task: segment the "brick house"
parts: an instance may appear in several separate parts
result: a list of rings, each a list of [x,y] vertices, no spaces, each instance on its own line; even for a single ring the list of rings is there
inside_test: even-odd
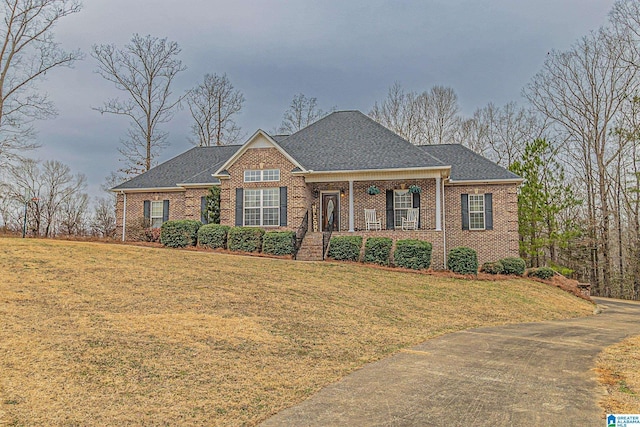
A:
[[[456,144],[415,146],[358,111],[338,111],[289,136],[271,136],[260,129],[242,146],[196,147],[112,189],[117,195],[116,215],[119,237],[126,240],[129,227],[145,218],[155,227],[170,219],[201,219],[205,196],[210,186],[217,185],[221,187],[221,223],[227,225],[257,226],[270,230],[299,230],[303,222],[309,225],[299,256],[308,259],[313,257],[315,247],[322,242],[322,233],[331,228],[333,235],[387,236],[394,239],[419,238],[433,243],[432,264],[433,268],[444,268],[447,250],[457,246],[468,246],[477,250],[480,263],[518,255],[517,187],[523,179],[466,148]],[[377,231],[365,224],[365,209],[374,210],[382,225]],[[410,212],[417,215],[417,229],[403,230],[402,224]]]

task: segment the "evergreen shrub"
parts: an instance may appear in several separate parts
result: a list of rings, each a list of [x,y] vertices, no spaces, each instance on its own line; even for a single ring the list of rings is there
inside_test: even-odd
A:
[[[428,269],[431,263],[432,245],[430,242],[413,239],[407,239],[405,240],[398,240],[396,243],[396,248],[394,252],[394,262],[396,266],[411,269]]]

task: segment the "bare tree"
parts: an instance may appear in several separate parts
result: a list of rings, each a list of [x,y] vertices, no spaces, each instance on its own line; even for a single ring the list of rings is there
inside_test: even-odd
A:
[[[397,81],[389,89],[386,99],[379,103],[377,101],[370,112],[369,116],[415,145],[453,143],[459,135],[460,127],[462,121],[458,113],[457,96],[451,87],[435,86],[427,92],[406,92]]]
[[[627,96],[639,90],[638,70],[629,59],[629,50],[613,42],[607,30],[599,30],[581,39],[567,52],[550,52],[541,72],[536,75],[525,91],[525,95],[536,109],[551,121],[555,130],[568,144],[569,165],[573,166],[576,176],[582,178],[587,201],[589,233],[592,244],[591,261],[591,281],[601,293],[609,291],[611,282],[611,209],[609,196],[611,189],[607,171],[612,166],[624,145],[615,144],[611,136]]]
[[[45,94],[36,90],[36,83],[44,78],[47,72],[58,67],[68,67],[83,56],[79,51],[65,52],[53,39],[53,29],[60,19],[80,11],[80,3],[74,0],[2,0],[3,23],[0,28],[0,166],[6,166],[7,162],[19,158],[24,151],[36,148],[39,145],[32,141],[34,134],[33,121],[54,116],[57,112]]]
[[[439,144],[452,143],[456,132],[460,124],[459,109],[457,101],[457,95],[453,89],[449,87],[439,86],[434,86],[427,92],[420,94],[417,100],[419,104],[422,127],[424,135],[422,139],[427,144]]]
[[[192,141],[198,146],[227,145],[236,143],[243,138],[240,127],[235,123],[234,118],[241,110],[245,99],[241,92],[233,87],[226,75],[206,74],[203,82],[190,91],[186,98],[194,122],[191,127],[193,135],[198,139]]]
[[[300,93],[293,98],[289,108],[285,111],[281,125],[277,132],[292,134],[309,125],[321,118],[327,114],[317,106],[317,99],[313,97],[308,99],[304,94]]]
[[[93,234],[101,237],[108,238],[114,237],[116,229],[116,221],[114,205],[112,199],[107,197],[100,197],[96,199],[94,206],[94,211],[91,223],[91,226]]]
[[[118,49],[113,45],[94,45],[92,55],[99,63],[98,72],[102,77],[115,84],[116,88],[127,93],[128,99],[112,98],[101,107],[95,109],[100,112],[124,116],[131,120],[127,138],[122,140],[119,151],[126,166],[121,170],[130,176],[149,170],[159,151],[166,146],[167,133],[160,130],[159,125],[167,122],[173,117],[175,109],[182,99],[172,97],[171,84],[178,73],[186,69],[177,58],[181,50],[177,43],[148,35],[144,38],[136,33],[132,38],[130,44],[125,45],[123,49]]]
[[[89,196],[85,193],[79,192],[73,197],[65,198],[60,207],[59,214],[59,232],[64,235],[71,236],[81,236],[87,234],[88,222],[87,212],[88,210]]]

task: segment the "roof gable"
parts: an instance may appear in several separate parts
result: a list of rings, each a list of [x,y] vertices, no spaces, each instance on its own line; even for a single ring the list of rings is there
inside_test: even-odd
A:
[[[216,169],[214,176],[226,176],[223,172],[230,168],[247,150],[254,148],[275,148],[289,160],[296,167],[304,170],[300,163],[286,151],[268,134],[260,129],[258,130],[223,164]]]

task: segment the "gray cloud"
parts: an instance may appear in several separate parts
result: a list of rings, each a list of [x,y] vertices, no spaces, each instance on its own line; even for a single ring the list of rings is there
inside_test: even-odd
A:
[[[384,97],[389,86],[397,80],[408,90],[426,90],[436,84],[452,86],[459,96],[462,111],[468,115],[491,100],[499,104],[520,99],[521,89],[541,66],[548,51],[567,48],[579,37],[603,24],[614,0],[539,0],[535,2],[507,0],[349,1],[259,1],[88,0],[82,12],[60,23],[56,30],[56,37],[66,49],[80,48],[88,53],[93,44],[112,43],[122,46],[134,33],[149,34],[177,41],[183,49],[181,58],[188,68],[176,82],[175,93],[180,93],[196,84],[205,73],[226,73],[234,85],[244,93],[247,102],[238,122],[249,135],[259,127],[269,131],[280,124],[281,118],[293,95],[301,92],[317,98],[322,108],[357,109],[367,112],[375,101]],[[94,73],[95,61],[88,56],[73,69],[53,71],[42,85],[61,112],[56,119],[39,123],[39,141],[44,145],[35,155],[41,158],[54,158],[69,164],[73,170],[87,175],[94,195],[105,175],[118,168],[117,143],[125,134],[128,124],[124,119],[100,114],[90,109],[111,97],[123,95]],[[165,160],[187,149],[189,118],[186,111],[180,111],[166,128],[170,133],[171,146],[162,153],[161,160]]]

